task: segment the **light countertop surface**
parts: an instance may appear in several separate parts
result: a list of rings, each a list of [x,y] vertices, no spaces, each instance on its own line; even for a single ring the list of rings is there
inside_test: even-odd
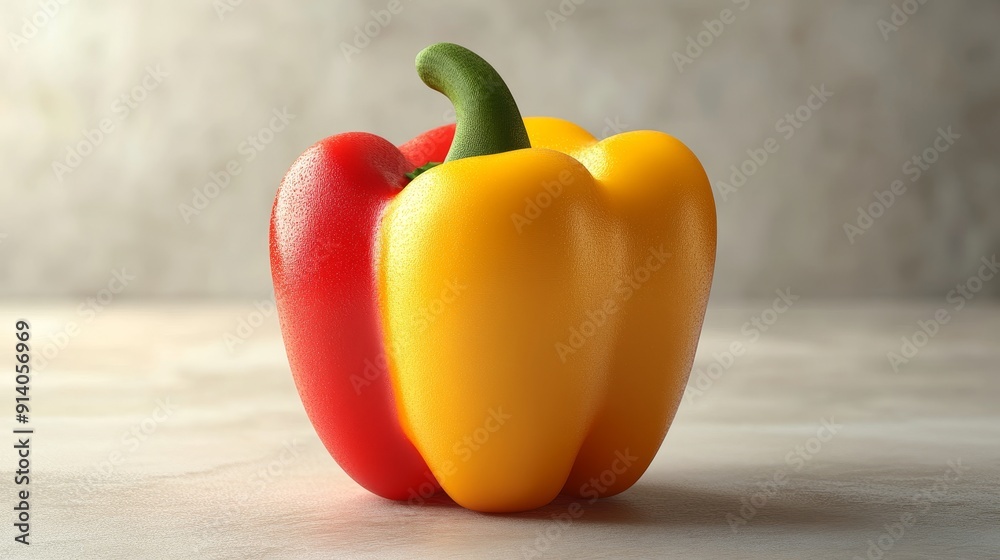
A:
[[[165,558],[767,558],[996,559],[1000,551],[1000,307],[979,303],[956,311],[943,301],[906,304],[853,303],[795,304],[758,335],[743,326],[771,304],[710,305],[689,392],[653,465],[632,489],[611,499],[581,504],[583,515],[565,520],[573,502],[562,498],[542,510],[514,515],[485,515],[465,510],[442,498],[417,507],[383,500],[362,490],[337,467],[312,431],[292,383],[273,313],[256,327],[240,328],[241,319],[257,324],[254,303],[115,303],[95,315],[78,313],[78,304],[4,304],[0,317],[10,348],[2,354],[13,364],[13,321],[30,319],[37,353],[49,348],[47,364],[36,360],[31,389],[31,547],[14,543],[11,522],[5,523],[0,558],[102,559]],[[14,374],[0,382],[8,442],[0,442],[0,502],[13,520],[14,486]],[[947,307],[950,319],[895,371],[888,358],[940,307]],[[742,343],[742,356],[724,355],[734,342]]]

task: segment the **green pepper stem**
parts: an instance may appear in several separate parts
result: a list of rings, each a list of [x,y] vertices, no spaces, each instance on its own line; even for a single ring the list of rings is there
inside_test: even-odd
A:
[[[519,110],[508,88],[494,68],[479,56],[465,48],[451,43],[438,43],[421,50],[416,59],[417,73],[425,84],[448,97],[455,107],[457,123],[455,135],[445,161],[522,149],[531,147]]]

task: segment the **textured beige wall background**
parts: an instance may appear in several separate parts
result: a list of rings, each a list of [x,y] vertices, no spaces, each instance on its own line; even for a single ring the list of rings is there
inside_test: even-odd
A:
[[[294,157],[323,136],[350,130],[367,130],[399,142],[449,119],[447,100],[420,83],[411,65],[415,53],[432,42],[450,41],[468,45],[496,65],[527,115],[548,114],[575,120],[599,135],[633,127],[662,129],[682,139],[700,156],[716,188],[720,235],[715,297],[760,296],[790,285],[798,294],[819,296],[882,295],[941,297],[1000,248],[1000,34],[1000,3],[991,0],[806,2],[787,0],[505,2],[405,1],[384,26],[371,14],[389,8],[389,2],[259,2],[231,0],[93,1],[30,0],[2,3],[0,23],[7,39],[0,49],[0,260],[0,297],[94,294],[125,266],[129,296],[258,296],[270,292],[266,242],[268,216],[276,185]],[[863,234],[849,241],[843,226],[899,178],[907,189]],[[234,159],[241,173],[187,224],[178,209]],[[737,192],[722,194],[732,169],[772,137],[778,150]],[[940,126],[961,136],[915,182],[903,163],[933,145]],[[782,117],[808,101],[812,87],[824,86],[834,94],[788,137]],[[674,53],[684,52],[724,9],[732,10],[718,36],[679,69]],[[260,150],[243,143],[284,107],[295,117]],[[78,161],[66,152],[81,142],[96,145]],[[377,35],[366,44],[355,36],[366,28]],[[1000,281],[986,284],[985,292],[1000,295]],[[896,6],[897,31],[878,24],[891,21]],[[345,57],[345,41],[361,50]]]

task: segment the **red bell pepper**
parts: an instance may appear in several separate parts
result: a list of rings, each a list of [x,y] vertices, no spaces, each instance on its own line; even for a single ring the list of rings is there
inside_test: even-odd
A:
[[[282,182],[273,207],[270,229],[271,267],[280,322],[293,376],[307,413],[321,440],[340,466],[364,488],[388,499],[404,500],[415,495],[428,496],[441,490],[440,486],[399,425],[378,318],[374,251],[378,220],[393,196],[409,182],[408,174],[428,163],[445,161],[456,127],[452,124],[433,129],[398,147],[375,135],[357,132],[335,135],[316,143],[296,160]]]

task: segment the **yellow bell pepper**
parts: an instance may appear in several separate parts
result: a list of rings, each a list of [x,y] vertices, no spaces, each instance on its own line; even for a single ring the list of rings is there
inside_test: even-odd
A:
[[[553,118],[523,118],[502,81],[484,60],[457,45],[441,44],[426,48],[418,58],[418,72],[428,85],[446,94],[456,106],[457,130],[445,162],[422,167],[388,205],[381,222],[377,251],[378,304],[399,424],[446,493],[464,507],[487,512],[521,511],[545,505],[561,492],[588,499],[615,495],[634,484],[652,461],[676,412],[693,361],[713,275],[716,240],[715,206],[709,181],[696,156],[677,139],[657,131],[626,132],[599,141],[575,124]]]

